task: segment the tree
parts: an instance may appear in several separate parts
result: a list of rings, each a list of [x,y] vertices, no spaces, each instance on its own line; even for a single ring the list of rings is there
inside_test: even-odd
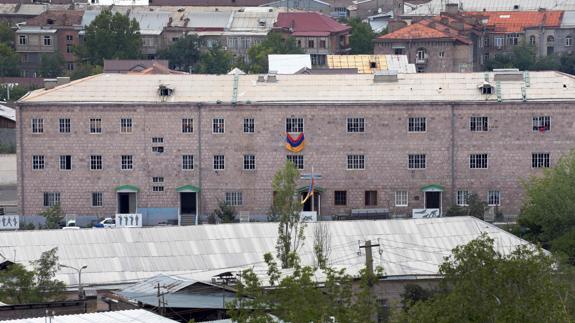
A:
[[[303,232],[304,228],[304,224],[300,222],[300,214],[302,207],[297,195],[296,186],[299,176],[299,172],[296,167],[291,161],[287,161],[283,168],[279,169],[274,176],[272,184],[274,194],[272,208],[277,215],[279,220],[278,231],[278,239],[276,245],[277,255],[281,262],[282,268],[291,268],[294,264],[294,258],[297,251],[304,238]]]
[[[4,43],[0,43],[0,76],[19,76],[20,71],[19,66],[20,68],[20,59],[17,53],[10,47]]]
[[[98,65],[94,65],[87,63],[77,64],[71,75],[71,79],[74,80],[80,79],[86,77],[93,75],[99,74],[103,72],[103,70],[102,66]]]
[[[407,314],[406,322],[569,322],[569,314],[567,310],[569,303],[565,287],[556,279],[553,260],[540,249],[535,249],[529,245],[523,245],[518,247],[508,255],[503,255],[494,249],[493,240],[485,234],[465,245],[456,247],[441,266],[439,271],[443,278],[440,284],[440,291],[429,299],[412,305]]]
[[[200,56],[199,46],[200,42],[198,35],[187,35],[184,37],[179,39],[167,48],[158,52],[158,57],[169,61],[169,66],[171,69],[188,72],[192,72],[196,67],[194,66],[198,63]]]
[[[64,217],[63,218],[63,213],[61,209],[59,204],[57,204],[53,206],[43,211],[43,212],[39,214],[44,217],[46,221],[45,225],[47,229],[58,229],[60,228],[60,224],[62,221]]]
[[[218,218],[219,218],[222,223],[231,223],[235,222],[235,212],[236,214],[235,208],[228,203],[220,200],[218,208],[213,211],[214,215]]]
[[[408,312],[410,308],[414,305],[419,302],[425,301],[429,299],[433,296],[434,292],[430,290],[424,288],[417,284],[409,283],[404,286],[404,291],[401,295],[402,301],[401,299],[402,308],[404,312]]]
[[[467,196],[467,206],[462,206],[454,205],[447,210],[446,215],[447,217],[456,216],[472,216],[483,220],[485,212],[488,208],[487,202],[482,201],[476,193],[472,193]]]
[[[575,54],[571,53],[573,54],[566,54],[561,56],[560,59],[560,71],[574,75],[575,75]]]
[[[41,63],[40,72],[43,77],[53,78],[64,75],[64,67],[65,61],[61,54],[57,53],[51,54],[43,54],[41,57]]]
[[[26,93],[32,89],[19,85],[7,84],[0,84],[0,101],[16,101],[26,94]],[[8,96],[9,93],[9,98]]]
[[[570,237],[575,237],[575,217],[573,213],[575,209],[575,165],[575,151],[573,151],[560,159],[555,167],[546,170],[542,176],[530,178],[525,184],[525,199],[518,220],[519,224],[527,228],[526,238],[542,244],[546,248],[550,247],[554,250],[566,253],[571,264],[575,264],[575,248],[568,248],[575,244]]]
[[[8,22],[1,22],[0,20],[0,43],[6,45],[12,48],[14,44],[15,34],[14,30],[13,30]]]
[[[59,258],[57,255],[57,248],[53,248],[53,249],[43,252],[38,260],[32,262],[34,276],[36,283],[36,289],[44,299],[56,299],[61,298],[65,288],[64,282],[53,279],[60,268],[59,262]]]
[[[130,20],[128,16],[118,13],[112,14],[111,10],[103,10],[85,30],[85,36],[83,44],[76,48],[75,53],[84,62],[94,65],[103,65],[103,59],[136,59],[141,57],[142,45],[141,35],[139,33],[139,23],[134,19]]]
[[[281,34],[276,32],[270,32],[264,41],[259,44],[253,46],[248,50],[249,66],[249,72],[254,73],[265,73],[268,69],[268,54],[301,54],[305,52],[302,49],[298,47],[294,38],[290,36],[285,37]]]
[[[317,222],[314,227],[314,237],[313,246],[315,261],[318,267],[322,269],[326,268],[331,252],[331,233],[328,225],[324,222]]]
[[[231,70],[234,63],[234,58],[233,54],[226,50],[224,50],[221,46],[217,45],[208,50],[206,53],[202,53],[199,60],[199,64],[198,73],[207,74],[227,74]]]
[[[368,23],[362,22],[360,18],[355,17],[351,19],[348,24],[351,26],[351,34],[349,39],[351,51],[351,54],[367,54],[372,55],[374,46],[373,41],[376,36],[371,27]]]

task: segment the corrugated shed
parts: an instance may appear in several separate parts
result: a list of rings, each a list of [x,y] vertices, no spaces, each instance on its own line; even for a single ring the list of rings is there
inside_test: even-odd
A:
[[[88,266],[82,273],[82,284],[101,286],[141,281],[159,274],[174,275],[208,281],[214,276],[223,272],[236,271],[250,267],[262,273],[266,272],[263,254],[270,252],[274,254],[277,237],[277,223],[241,223],[231,224],[173,227],[27,231],[5,232],[0,235],[0,253],[4,255],[15,255],[17,262],[27,265],[40,257],[42,252],[58,247],[59,262],[74,267]],[[381,244],[374,252],[374,263],[383,267],[386,275],[434,275],[438,273],[438,267],[453,248],[478,237],[484,232],[494,239],[497,250],[505,253],[526,242],[492,225],[472,217],[454,217],[450,218],[363,221],[333,221],[321,222],[327,226],[331,236],[329,263],[337,268],[346,268],[352,274],[356,274],[364,265],[365,257],[358,246],[368,239]],[[314,261],[313,240],[315,223],[309,223],[304,230],[305,241],[299,253],[303,264],[311,265]],[[63,267],[55,277],[72,286],[77,284],[77,271]]]
[[[172,320],[142,309],[137,309],[135,310],[129,310],[83,314],[64,315],[54,316],[49,319],[49,320],[45,317],[10,320],[2,321],[9,323],[43,323],[47,322],[56,323],[132,323],[176,323],[177,321]]]

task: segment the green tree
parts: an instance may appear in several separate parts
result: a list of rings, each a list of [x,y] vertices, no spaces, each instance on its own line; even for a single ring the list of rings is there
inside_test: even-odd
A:
[[[0,84],[0,101],[16,101],[26,94],[26,93],[32,89],[30,89],[26,87],[18,85],[6,84]],[[9,93],[9,98],[8,96]]]
[[[41,57],[41,63],[40,72],[43,77],[53,78],[64,75],[64,67],[65,61],[61,54],[57,53],[51,54],[43,54]]]
[[[573,213],[575,209],[575,165],[575,151],[573,151],[560,159],[555,167],[546,170],[542,176],[530,178],[525,184],[525,199],[518,220],[519,224],[528,229],[525,237],[534,242],[540,243],[546,248],[550,247],[554,250],[565,252],[569,258],[571,264],[575,264],[575,248],[569,248],[575,244],[571,238],[575,236],[575,217]]]
[[[351,51],[351,54],[367,54],[372,55],[374,46],[373,41],[375,39],[376,35],[371,28],[369,24],[364,22],[359,18],[355,17],[355,18],[350,19],[348,23],[351,27],[351,34],[349,39]]]
[[[158,57],[169,61],[169,66],[171,69],[188,72],[196,71],[196,65],[200,58],[200,41],[198,35],[187,35],[179,39],[167,48],[158,52]]]
[[[118,13],[112,14],[111,10],[103,10],[94,20],[91,24],[86,27],[84,42],[75,50],[75,54],[80,57],[82,62],[88,63],[94,65],[103,65],[103,59],[136,59],[141,57],[142,45],[141,35],[139,33],[139,23],[134,19],[130,20],[128,16]]]
[[[483,220],[485,212],[488,208],[487,202],[481,200],[477,194],[472,193],[467,196],[467,206],[462,206],[454,205],[449,208],[446,213],[446,216],[450,217],[453,216],[472,216]]]
[[[9,46],[3,43],[0,43],[0,76],[19,76],[20,70],[20,59],[17,53]]]
[[[235,208],[228,203],[224,201],[220,201],[218,205],[218,208],[213,211],[215,217],[219,218],[222,223],[232,223],[236,221],[235,217],[236,213],[236,212]]]
[[[80,79],[86,77],[93,75],[99,74],[103,72],[103,70],[102,66],[98,65],[94,65],[87,63],[77,64],[71,75],[71,79],[74,80]]]
[[[32,262],[34,276],[38,293],[45,299],[62,299],[62,294],[65,289],[65,284],[61,281],[53,279],[60,268],[59,262],[59,258],[57,255],[57,248],[53,248],[53,249],[43,252],[38,260]]]
[[[198,73],[207,74],[226,74],[232,69],[234,62],[234,58],[233,54],[218,45],[211,48],[206,52],[201,54],[199,60],[199,64]]]
[[[15,34],[14,30],[13,30],[8,22],[1,22],[0,20],[0,43],[3,44],[7,45],[12,48],[14,44]]]
[[[299,176],[299,172],[296,167],[291,161],[287,161],[283,168],[279,169],[274,176],[272,184],[274,194],[272,207],[274,214],[277,214],[279,220],[278,231],[278,239],[276,244],[277,256],[280,259],[282,268],[289,268],[294,265],[295,255],[304,238],[303,232],[305,224],[300,221],[300,214],[302,207],[298,197],[296,187]]]
[[[560,59],[560,71],[574,75],[575,75],[575,54],[571,53],[573,54],[566,54],[561,56]]]
[[[58,229],[60,228],[60,224],[64,218],[63,213],[61,209],[59,204],[56,204],[40,213],[40,215],[44,217],[46,220],[45,227],[48,229]]]
[[[270,32],[264,41],[249,48],[248,52],[249,64],[249,72],[254,73],[265,73],[268,69],[268,54],[301,54],[305,52],[302,49],[298,47],[294,38],[289,36],[285,37],[281,34],[276,32]]]
[[[484,235],[464,245],[457,247],[441,266],[439,271],[443,278],[440,291],[427,301],[422,301],[412,305],[407,314],[407,322],[569,322],[567,290],[558,281],[555,275],[554,261],[541,250],[528,245],[520,246],[506,256],[495,250],[492,239]]]

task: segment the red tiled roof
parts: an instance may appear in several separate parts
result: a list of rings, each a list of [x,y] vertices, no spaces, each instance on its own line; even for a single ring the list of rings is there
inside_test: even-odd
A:
[[[404,40],[417,39],[426,39],[449,38],[453,38],[449,33],[433,28],[429,27],[419,21],[418,23],[414,23],[405,27],[388,34],[379,37],[376,39],[400,39]],[[439,26],[449,29],[450,28],[443,25]]]
[[[495,26],[495,32],[521,32],[524,28],[541,26],[550,27],[559,27],[562,19],[563,11],[497,11],[493,12],[466,12],[465,15],[473,15],[485,17],[487,20],[487,26]]]
[[[37,16],[26,21],[26,26],[46,26],[50,25],[59,26],[67,26],[80,25],[83,17],[84,11],[80,10],[48,10]]]
[[[336,33],[346,31],[351,29],[351,27],[340,23],[328,16],[315,12],[294,12],[292,13],[279,13],[278,15],[277,22],[275,26],[284,29],[291,29],[292,30],[291,34],[295,36],[325,36],[331,33]]]

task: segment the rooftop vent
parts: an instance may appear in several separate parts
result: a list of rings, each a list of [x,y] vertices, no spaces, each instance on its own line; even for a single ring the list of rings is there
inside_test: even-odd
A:
[[[265,82],[265,76],[263,75],[258,75],[257,82]]]
[[[376,83],[380,83],[397,82],[398,80],[398,72],[394,70],[390,70],[388,71],[380,71],[375,73],[373,79],[375,84]]]
[[[494,80],[497,81],[523,81],[524,79],[523,72],[519,71],[519,69],[515,69],[514,68],[510,69],[495,69],[493,70],[494,74]]]
[[[268,83],[272,83],[277,82],[277,72],[273,71],[269,71],[268,76],[267,74],[266,82]]]
[[[70,77],[58,77],[56,78],[57,82],[57,86],[63,85],[69,83],[70,81]]]
[[[165,85],[160,85],[158,89],[159,96],[165,98],[171,96],[173,93],[174,91],[175,90]]]

